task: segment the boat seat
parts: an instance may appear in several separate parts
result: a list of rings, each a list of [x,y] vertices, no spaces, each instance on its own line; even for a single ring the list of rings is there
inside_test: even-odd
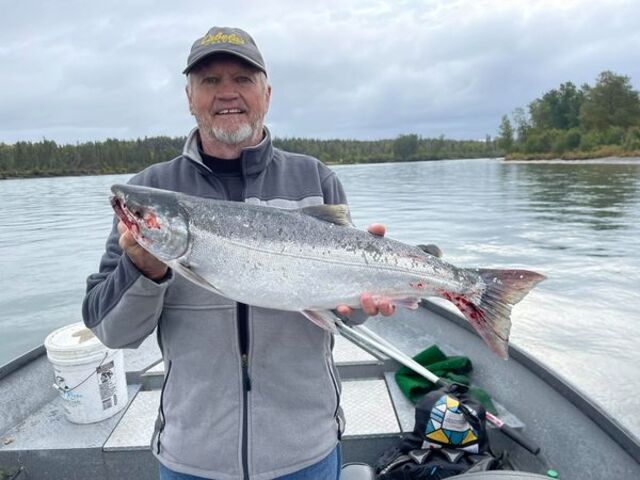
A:
[[[550,477],[534,473],[515,471],[484,471],[458,475],[454,478],[462,480],[524,480],[549,479]],[[362,463],[350,463],[343,466],[341,472],[341,480],[376,480],[376,475],[374,469],[369,465]]]
[[[376,478],[375,472],[373,468],[367,464],[354,462],[343,465],[341,472],[340,480],[375,480]]]
[[[528,480],[545,479],[547,480],[551,477],[544,475],[527,472],[515,471],[498,470],[494,471],[487,471],[467,473],[456,476],[456,480]]]

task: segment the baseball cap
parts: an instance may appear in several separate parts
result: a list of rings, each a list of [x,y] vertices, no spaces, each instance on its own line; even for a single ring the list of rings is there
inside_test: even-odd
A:
[[[187,74],[192,70],[194,66],[205,58],[218,53],[224,53],[234,55],[251,64],[266,74],[266,67],[262,56],[254,40],[248,33],[243,30],[238,28],[220,27],[212,27],[206,34],[194,42],[187,60],[187,66],[182,73]]]

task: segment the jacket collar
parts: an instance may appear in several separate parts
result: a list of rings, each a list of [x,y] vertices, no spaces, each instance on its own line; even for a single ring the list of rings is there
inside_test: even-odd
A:
[[[272,159],[273,149],[270,132],[267,127],[264,127],[264,139],[257,145],[243,149],[241,153],[243,176],[256,175],[265,169]],[[183,156],[203,167],[206,171],[211,172],[203,162],[198,147],[199,132],[197,126],[189,133],[182,152]]]

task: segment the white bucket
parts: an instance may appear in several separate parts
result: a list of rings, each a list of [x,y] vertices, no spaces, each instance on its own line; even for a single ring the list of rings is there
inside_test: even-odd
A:
[[[62,397],[67,419],[72,422],[83,424],[97,422],[113,416],[127,404],[128,397],[122,350],[113,350],[104,346],[92,332],[80,322],[60,328],[47,336],[44,343],[49,361],[53,366],[55,377],[54,387],[58,389]]]

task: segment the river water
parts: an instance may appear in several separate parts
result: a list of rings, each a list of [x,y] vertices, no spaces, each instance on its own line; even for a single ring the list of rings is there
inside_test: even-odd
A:
[[[627,426],[636,436],[640,436],[640,184],[640,159],[569,162],[507,162],[487,159],[344,166],[334,167],[346,189],[355,223],[363,228],[370,222],[383,222],[391,238],[414,243],[435,243],[443,249],[446,260],[459,266],[496,268],[523,268],[535,270],[549,277],[514,309],[511,341],[542,360],[578,386]],[[126,182],[128,175],[8,180],[0,181],[0,259],[0,365],[43,342],[45,335],[58,326],[81,320],[80,309],[86,276],[96,269],[112,219],[108,196],[110,184]]]

